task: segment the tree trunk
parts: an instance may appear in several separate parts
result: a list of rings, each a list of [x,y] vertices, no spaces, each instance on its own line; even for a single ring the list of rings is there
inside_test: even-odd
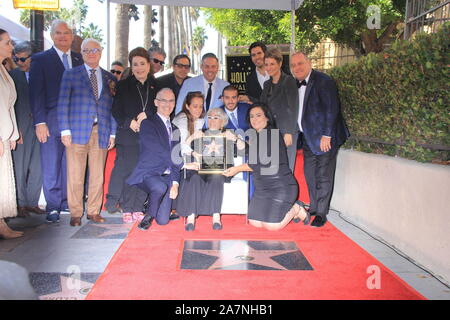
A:
[[[150,5],[145,5],[144,8],[144,48],[149,49],[152,45],[152,25],[153,15],[152,6]]]
[[[164,15],[165,13],[164,6],[159,6],[159,15],[158,13],[159,19],[159,40],[160,48],[164,49],[165,45],[165,19]]]
[[[175,11],[175,19],[176,37],[176,51],[174,56],[175,56],[181,53],[181,32],[180,13],[180,7],[174,7]]]
[[[180,7],[180,15],[179,13],[180,19],[180,33],[181,47],[180,54],[185,52],[184,51],[186,48],[187,50],[187,33],[185,19],[185,9],[184,7]]]
[[[377,53],[383,51],[385,45],[389,40],[392,34],[395,30],[397,26],[398,22],[393,22],[388,25],[382,34],[379,38],[377,37],[376,30],[373,29],[365,31],[361,33],[361,39],[364,45],[365,51],[367,53],[373,52]]]
[[[116,14],[115,37],[115,60],[120,60],[126,67],[128,64],[128,51],[129,29],[129,18],[128,14],[130,6],[129,4],[116,4]]]
[[[168,58],[169,65],[172,60],[174,48],[174,30],[173,7],[169,5],[167,12],[168,33],[168,49],[167,53],[169,60]]]

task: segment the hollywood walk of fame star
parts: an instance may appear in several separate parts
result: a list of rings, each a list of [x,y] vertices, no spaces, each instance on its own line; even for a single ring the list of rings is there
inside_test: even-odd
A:
[[[223,147],[224,146],[220,144],[216,144],[216,142],[217,141],[213,140],[212,141],[210,144],[206,145],[205,146],[207,154],[213,154],[211,153],[217,154],[221,154],[221,150]]]
[[[92,287],[94,283],[83,281],[74,277],[62,276],[61,274],[60,279],[61,287],[61,291],[54,293],[40,296],[39,299],[42,300],[84,300]]]
[[[208,267],[209,270],[221,269],[226,267],[245,263],[249,263],[272,268],[279,270],[289,270],[272,259],[272,257],[288,253],[293,253],[298,251],[298,249],[292,250],[256,250],[248,245],[246,241],[234,241],[231,245],[224,248],[220,248],[211,250],[203,249],[187,249],[190,251],[217,257],[218,258],[213,264]]]
[[[131,224],[102,224],[101,226],[97,225],[91,225],[96,228],[107,229],[100,234],[98,234],[98,238],[102,238],[113,237],[122,234],[127,234],[131,229],[133,225]]]

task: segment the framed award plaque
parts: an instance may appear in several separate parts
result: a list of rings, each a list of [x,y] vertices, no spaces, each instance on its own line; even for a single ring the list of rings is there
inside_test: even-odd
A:
[[[226,145],[226,137],[219,135],[206,135],[199,139],[199,150],[201,150],[200,165],[199,174],[221,174],[227,168]]]

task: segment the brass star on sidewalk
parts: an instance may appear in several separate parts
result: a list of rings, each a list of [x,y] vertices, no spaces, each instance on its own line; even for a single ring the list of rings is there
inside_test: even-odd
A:
[[[212,270],[223,269],[237,265],[248,264],[256,265],[278,270],[289,270],[271,258],[284,254],[298,252],[298,249],[294,250],[256,250],[248,245],[246,241],[233,241],[230,246],[227,246],[223,248],[214,249],[210,250],[206,249],[188,249],[188,251],[204,254],[219,258],[211,265],[207,269]],[[239,268],[244,270],[248,268],[239,266]]]
[[[39,296],[40,300],[84,300],[92,287],[93,283],[88,282],[75,278],[77,277],[60,276],[61,286],[61,291],[55,293]]]

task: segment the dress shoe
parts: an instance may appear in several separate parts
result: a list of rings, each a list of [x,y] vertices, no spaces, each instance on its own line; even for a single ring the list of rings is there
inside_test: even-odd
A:
[[[195,229],[195,225],[192,223],[187,223],[185,226],[185,230],[188,231],[194,231]]]
[[[18,207],[18,212],[17,217],[24,218],[28,217],[30,216],[26,207]]]
[[[109,214],[113,214],[122,213],[122,210],[117,206],[105,206],[107,211]]]
[[[142,230],[146,230],[150,228],[154,219],[153,217],[148,218],[148,216],[147,216],[139,223],[138,228]]]
[[[87,219],[90,220],[95,223],[104,223],[105,221],[105,219],[99,214],[95,215],[87,215]]]
[[[327,219],[328,218],[324,217],[317,215],[314,220],[311,224],[311,226],[316,227],[320,227],[324,226],[327,221]]]
[[[169,220],[176,220],[180,219],[180,216],[175,213],[174,213],[169,216]]]
[[[49,223],[56,223],[60,221],[60,213],[58,211],[54,210],[47,214],[46,221]]]
[[[28,206],[24,208],[30,212],[32,212],[36,214],[45,214],[45,211],[43,210],[38,206],[30,207]]]
[[[71,218],[70,221],[70,226],[74,227],[77,226],[81,226],[81,218],[79,217],[75,218]]]
[[[221,230],[222,228],[222,224],[217,222],[216,222],[214,223],[213,224],[213,230]]]

